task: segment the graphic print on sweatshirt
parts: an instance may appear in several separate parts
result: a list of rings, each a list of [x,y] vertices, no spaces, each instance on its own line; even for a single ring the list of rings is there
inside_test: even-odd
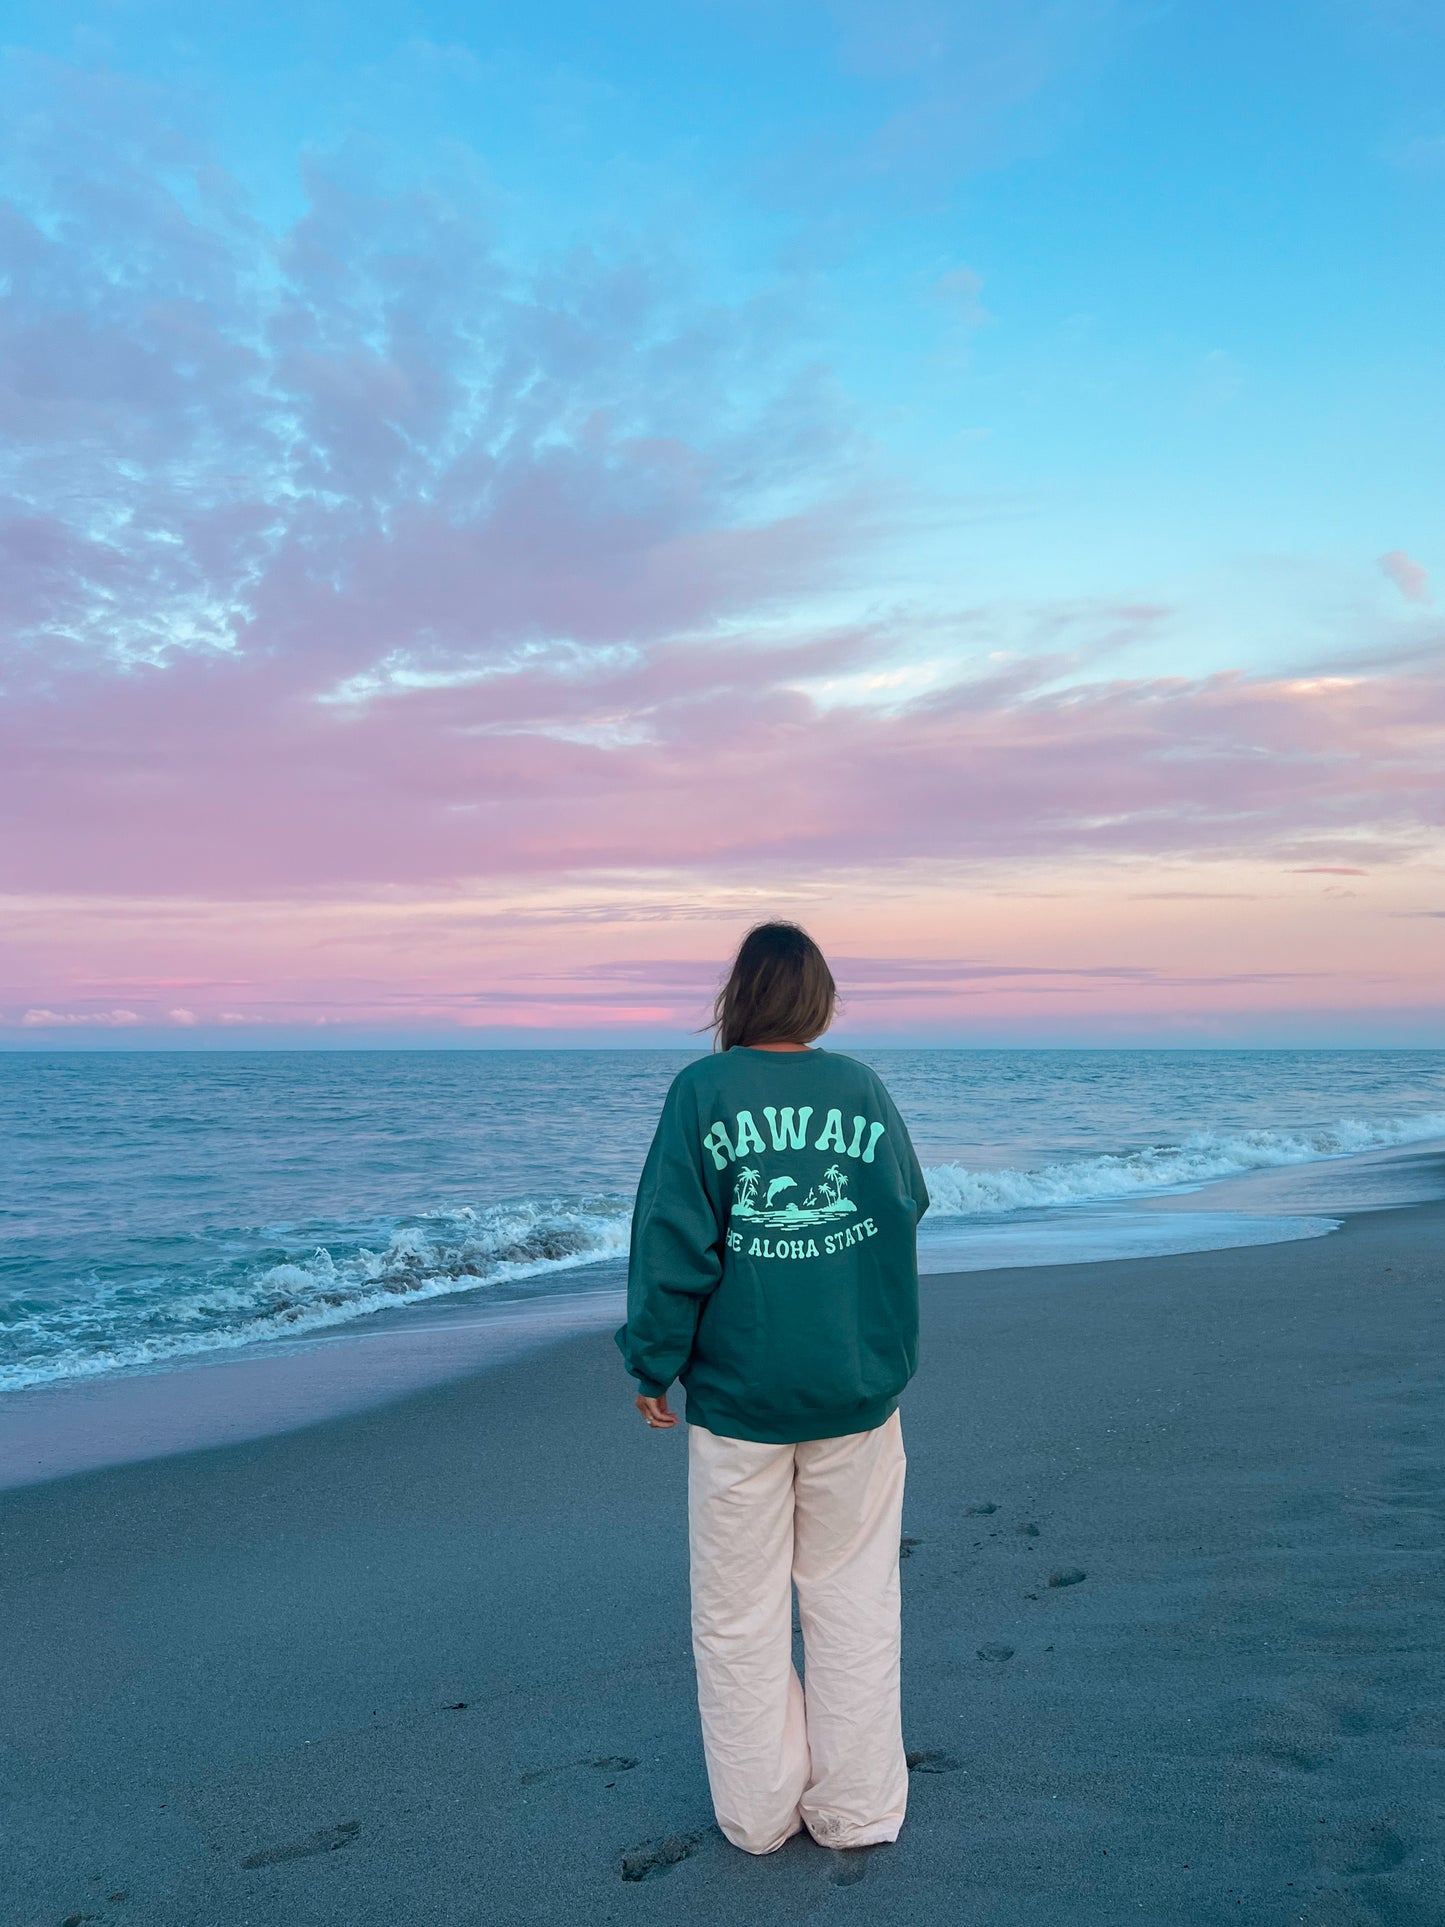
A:
[[[858,1217],[860,1206],[849,1196],[850,1176],[842,1161],[873,1166],[879,1143],[887,1133],[884,1123],[856,1114],[846,1130],[841,1109],[828,1109],[815,1139],[810,1129],[814,1106],[762,1107],[770,1145],[749,1109],[739,1109],[731,1122],[715,1120],[702,1141],[719,1171],[737,1163],[726,1241],[732,1250],[757,1258],[809,1258],[832,1255],[878,1233],[872,1217]],[[801,1179],[791,1170],[779,1170],[767,1152],[834,1153],[826,1169],[815,1180]],[[820,1238],[776,1238],[754,1235],[765,1231],[797,1231],[831,1224],[838,1227]],[[769,1172],[747,1160],[757,1153],[768,1159]]]
[[[858,1206],[846,1196],[847,1177],[835,1162],[827,1169],[820,1180],[801,1198],[789,1200],[778,1209],[773,1208],[777,1199],[784,1193],[798,1188],[798,1181],[790,1175],[776,1176],[768,1183],[761,1210],[755,1207],[762,1174],[756,1167],[743,1166],[736,1179],[730,1215],[733,1219],[745,1219],[761,1225],[782,1227],[817,1223],[856,1213]]]

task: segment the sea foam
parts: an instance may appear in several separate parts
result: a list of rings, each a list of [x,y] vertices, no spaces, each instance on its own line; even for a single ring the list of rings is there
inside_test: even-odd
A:
[[[1288,1130],[1263,1128],[1192,1133],[1177,1144],[1152,1145],[1123,1153],[1056,1161],[1034,1168],[974,1169],[954,1162],[925,1169],[934,1216],[991,1216],[1031,1209],[1106,1202],[1144,1194],[1184,1190],[1255,1170],[1302,1164],[1445,1138],[1445,1112],[1371,1122],[1349,1118],[1318,1127]]]
[[[0,1390],[95,1376],[320,1331],[402,1304],[534,1279],[626,1255],[630,1208],[614,1196],[577,1199],[534,1200],[433,1213],[395,1226],[384,1242],[337,1249],[327,1245],[249,1270],[221,1267],[190,1282],[168,1274],[118,1287],[97,1286],[82,1303],[12,1312],[0,1334],[7,1357],[0,1358]]]

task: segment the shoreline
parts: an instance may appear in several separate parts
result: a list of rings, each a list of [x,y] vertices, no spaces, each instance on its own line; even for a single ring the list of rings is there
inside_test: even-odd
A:
[[[0,1391],[0,1491],[107,1466],[282,1433],[371,1408],[565,1341],[570,1335],[621,1322],[626,1269],[611,1257],[560,1272],[555,1283],[494,1299],[486,1286],[397,1304],[336,1325],[176,1356],[168,1360]],[[1445,1148],[1416,1145],[1252,1172],[1194,1189],[1117,1202],[1058,1207],[1029,1223],[926,1220],[919,1244],[923,1276],[1097,1265],[1257,1247],[1331,1235],[1357,1212],[1393,1209],[1445,1196]]]
[[[163,1361],[0,1392],[0,1491],[122,1464],[278,1435],[404,1399],[426,1388],[488,1371],[600,1327],[614,1328],[625,1316],[625,1270],[612,1260],[575,1270],[597,1277],[590,1289],[541,1291],[522,1299],[492,1299],[483,1288],[390,1307],[338,1325],[177,1356]],[[1331,1235],[1344,1221],[1341,1217],[1247,1217],[1234,1213],[1120,1213],[1077,1207],[1120,1227],[1119,1243],[1131,1233],[1143,1245],[1137,1257],[1116,1249],[1065,1260],[1071,1269],[1220,1250],[1240,1250]],[[1010,1250],[1015,1240],[1005,1231],[972,1238],[967,1266],[957,1264],[958,1246],[944,1231],[920,1251],[920,1277],[952,1277],[1029,1270],[1048,1262],[1035,1255],[988,1264],[987,1253]],[[1049,1242],[1068,1249],[1072,1225],[1049,1224]]]
[[[10,1813],[3,1927],[52,1927],[73,1914],[152,1927],[369,1927],[555,1923],[989,1920],[1003,1927],[1118,1927],[1118,1923],[1434,1927],[1445,1874],[1437,1817],[1445,1791],[1441,1466],[1443,1204],[1357,1214],[1330,1238],[1175,1257],[931,1276],[924,1284],[923,1368],[906,1396],[905,1731],[915,1760],[909,1821],[897,1846],[853,1863],[799,1841],[762,1863],[730,1850],[713,1831],[692,1701],[683,1523],[684,1452],[638,1425],[609,1335],[599,1330],[366,1411],[262,1439],[93,1471],[0,1494],[0,1631],[9,1660],[0,1772]],[[623,1879],[623,1856],[672,1842],[647,1880]]]
[[[287,1406],[286,1423],[304,1420],[295,1367],[265,1369],[294,1389],[249,1391],[223,1361],[289,1357],[292,1346],[371,1330],[460,1300],[480,1323],[493,1303],[602,1289],[626,1242],[629,1198],[670,1072],[667,1054],[584,1051],[538,1080],[501,1057],[447,1052],[423,1077],[401,1059],[257,1053],[243,1072],[142,1054],[127,1068],[97,1055],[83,1078],[33,1068],[0,1091],[14,1141],[0,1241],[0,1476],[29,1415],[62,1449],[39,1460],[72,1471],[85,1461],[65,1433],[67,1406],[100,1439],[131,1432],[138,1393],[116,1391],[113,1423],[101,1385],[146,1384],[155,1402],[203,1407],[196,1389],[170,1376],[205,1368],[207,1393],[233,1408]],[[921,1151],[935,1205],[922,1227],[921,1266],[938,1272],[1132,1258],[1326,1232],[1342,1206],[1366,1204],[1384,1165],[1404,1166],[1431,1141],[1445,1151],[1445,1055],[1420,1052],[1236,1052],[1215,1072],[1187,1048],[1151,1067],[1127,1050],[1082,1067],[1066,1053],[884,1052]],[[1253,1181],[1276,1176],[1282,1167],[1326,1174],[1305,1200],[1267,1203]],[[165,1450],[241,1435],[235,1410],[216,1410],[187,1437],[174,1412]],[[329,1353],[312,1415],[339,1409],[337,1360]],[[610,1121],[601,1136],[587,1134],[600,1105]]]

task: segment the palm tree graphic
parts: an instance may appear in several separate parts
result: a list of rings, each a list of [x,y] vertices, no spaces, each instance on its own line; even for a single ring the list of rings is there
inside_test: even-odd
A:
[[[738,1174],[733,1202],[734,1208],[744,1212],[750,1211],[755,1201],[759,1184],[761,1180],[761,1171],[752,1167],[743,1167]]]
[[[835,1163],[825,1172],[819,1188],[829,1205],[835,1203],[841,1198],[847,1182],[845,1175]]]

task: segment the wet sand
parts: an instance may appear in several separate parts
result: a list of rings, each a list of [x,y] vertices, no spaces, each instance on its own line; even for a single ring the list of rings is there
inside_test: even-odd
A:
[[[1203,1927],[1216,1922],[1443,1927],[1445,1901],[1445,1205],[1355,1216],[1327,1239],[1184,1256],[925,1279],[924,1368],[906,1400],[905,1726],[915,1763],[909,1821],[896,1847],[836,1856],[801,1839],[761,1862],[730,1849],[713,1828],[694,1714],[686,1622],[683,1438],[642,1427],[608,1338],[595,1332],[389,1405],[291,1433],[0,1492],[0,1919],[9,1927],[132,1922],[144,1927],[483,1927],[483,1923],[988,1923],[990,1927]]]

